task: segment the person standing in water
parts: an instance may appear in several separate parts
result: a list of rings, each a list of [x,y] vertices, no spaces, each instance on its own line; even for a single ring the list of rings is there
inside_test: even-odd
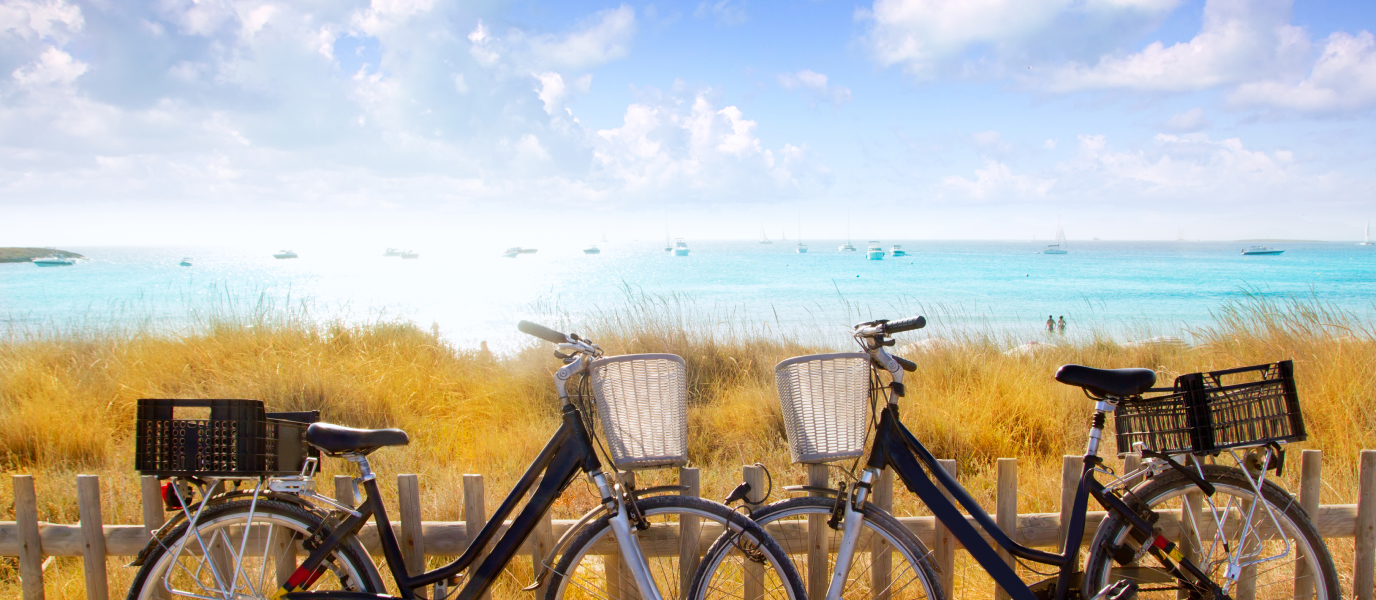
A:
[[[1063,334],[1066,328],[1066,322],[1063,315],[1061,315],[1057,324],[1058,333]]]
[[[1047,332],[1054,332],[1056,324],[1053,317],[1049,315],[1045,325]]]

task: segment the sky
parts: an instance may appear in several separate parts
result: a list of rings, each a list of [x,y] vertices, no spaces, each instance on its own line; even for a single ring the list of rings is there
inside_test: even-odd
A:
[[[501,247],[549,240],[759,237],[819,239],[1047,239],[1061,223],[1070,239],[1141,240],[1360,239],[1376,208],[1376,3],[1323,0],[959,0],[615,2],[400,0],[153,0],[0,0],[0,245],[332,244]]]

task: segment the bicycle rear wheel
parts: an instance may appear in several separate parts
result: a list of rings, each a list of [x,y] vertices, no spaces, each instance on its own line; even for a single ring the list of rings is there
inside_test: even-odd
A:
[[[802,583],[782,549],[751,520],[721,504],[698,498],[674,496],[655,496],[636,500],[650,526],[636,536],[646,557],[649,573],[664,600],[728,600],[734,598],[777,600],[805,600]],[[585,526],[554,566],[545,600],[576,599],[639,600],[641,596],[629,568],[621,558],[608,516],[602,516]],[[704,550],[725,533],[738,541],[715,557],[714,578],[705,582],[696,578],[704,569]]]
[[[1306,513],[1286,491],[1267,480],[1258,496],[1244,473],[1235,467],[1203,465],[1203,477],[1217,488],[1211,504],[1194,483],[1177,471],[1167,471],[1136,487],[1127,498],[1162,515],[1157,526],[1186,556],[1236,600],[1339,600],[1339,581],[1329,552]],[[1089,598],[1106,586],[1126,578],[1137,582],[1142,600],[1172,600],[1189,595],[1150,553],[1125,566],[1113,559],[1114,546],[1125,545],[1134,552],[1140,546],[1129,537],[1130,526],[1118,515],[1111,515],[1102,522],[1092,542],[1084,577],[1083,597]],[[1230,570],[1239,574],[1235,582],[1227,577]]]
[[[942,600],[940,581],[927,558],[928,552],[921,541],[891,515],[870,504],[866,504],[860,538],[847,573],[841,597],[848,600]],[[842,532],[826,525],[835,507],[836,498],[798,497],[770,504],[754,512],[751,517],[769,532],[790,556],[806,584],[810,599],[825,596],[836,567],[834,550],[841,545]],[[813,560],[821,559],[824,569],[810,569],[809,549],[818,550]]]
[[[162,538],[162,543],[153,549],[136,575],[128,595],[128,600],[151,600],[163,598],[269,598],[296,568],[300,543],[318,533],[321,540],[332,532],[317,515],[292,504],[271,500],[248,501],[244,500],[207,507],[193,528],[184,522]],[[377,593],[364,561],[353,547],[341,543],[321,566],[321,574],[310,590],[342,590]]]

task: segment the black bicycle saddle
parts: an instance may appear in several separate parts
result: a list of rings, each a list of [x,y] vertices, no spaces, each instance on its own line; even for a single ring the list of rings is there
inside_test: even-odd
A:
[[[318,422],[310,425],[305,434],[305,441],[330,454],[350,453],[355,454],[367,454],[381,447],[408,445],[409,437],[404,431],[397,429],[379,429],[371,430],[350,428],[332,424]]]
[[[1153,370],[1141,368],[1101,369],[1072,364],[1060,366],[1054,377],[1059,382],[1080,387],[1097,396],[1131,397],[1139,395],[1151,388],[1156,383],[1156,375]]]

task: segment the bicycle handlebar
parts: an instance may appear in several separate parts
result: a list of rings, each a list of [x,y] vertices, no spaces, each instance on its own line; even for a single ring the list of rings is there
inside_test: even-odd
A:
[[[524,333],[558,344],[567,343],[571,342],[570,338],[565,334],[528,321],[522,320],[517,325],[518,330]]]
[[[890,357],[900,365],[905,371],[914,372],[917,368],[917,364],[914,362],[896,355],[890,355]]]
[[[921,329],[927,324],[924,316],[916,316],[896,321],[891,321],[881,325],[882,331],[886,334],[892,334],[907,331]]]

